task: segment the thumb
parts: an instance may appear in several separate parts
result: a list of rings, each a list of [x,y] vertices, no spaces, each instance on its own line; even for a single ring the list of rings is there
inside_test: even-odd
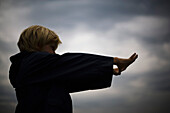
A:
[[[121,70],[120,72],[119,68],[115,68],[114,70],[113,68],[113,74],[116,75],[120,75],[121,74]]]

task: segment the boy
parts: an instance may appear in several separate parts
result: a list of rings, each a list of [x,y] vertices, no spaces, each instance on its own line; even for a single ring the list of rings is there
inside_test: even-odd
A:
[[[9,58],[12,62],[9,73],[10,82],[15,89],[18,102],[15,113],[72,113],[72,104],[71,99],[69,93],[87,90],[101,89],[102,88],[110,87],[112,79],[112,75],[120,75],[129,65],[135,61],[138,56],[135,52],[129,59],[124,59],[95,55],[91,54],[79,53],[66,53],[62,55],[56,54],[55,55],[55,51],[61,42],[58,36],[51,30],[42,26],[36,25],[29,27],[22,32],[19,39],[18,44],[20,51],[21,52]],[[117,65],[119,67],[113,70],[113,64]]]

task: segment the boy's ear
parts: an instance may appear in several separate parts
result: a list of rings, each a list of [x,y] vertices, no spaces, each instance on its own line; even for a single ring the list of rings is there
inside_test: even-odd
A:
[[[43,50],[42,49],[42,47],[38,46],[36,46],[36,50],[39,51]]]

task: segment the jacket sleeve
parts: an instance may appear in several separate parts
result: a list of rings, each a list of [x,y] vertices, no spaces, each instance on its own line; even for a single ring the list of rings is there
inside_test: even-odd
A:
[[[79,53],[67,53],[62,55],[54,54],[46,54],[34,53],[33,55],[24,60],[22,66],[23,64],[24,71],[23,71],[19,73],[25,76],[22,79],[22,84],[28,85],[38,83],[36,84],[45,83],[54,83],[58,86],[59,86],[66,88],[71,94],[71,92],[75,92],[87,90],[98,89],[109,87],[111,86],[113,71],[113,57],[109,57],[91,54]]]

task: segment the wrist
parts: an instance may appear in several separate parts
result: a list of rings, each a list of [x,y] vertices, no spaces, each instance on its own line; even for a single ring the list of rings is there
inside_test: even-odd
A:
[[[114,57],[113,59],[113,63],[117,65],[119,61],[118,57]]]

